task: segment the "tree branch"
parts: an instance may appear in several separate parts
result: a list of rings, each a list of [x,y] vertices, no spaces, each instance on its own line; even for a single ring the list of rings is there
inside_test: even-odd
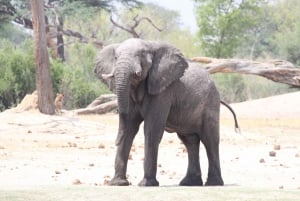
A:
[[[137,25],[136,24],[129,28],[127,28],[119,24],[115,21],[113,19],[111,14],[110,19],[111,23],[115,26],[131,34],[131,36],[132,34],[134,38],[138,38],[140,37],[138,33],[134,30]]]
[[[134,24],[132,25],[127,25],[127,27],[123,26],[119,24],[115,21],[113,19],[111,14],[110,19],[111,23],[115,26],[129,33],[135,38],[139,38],[141,37],[141,33],[138,33],[136,29],[140,24],[143,20],[145,20],[149,22],[154,28],[160,32],[164,30],[162,29],[161,29],[153,23],[153,22],[150,18],[146,17],[140,17],[139,19],[139,15],[137,15],[132,19],[134,22]]]

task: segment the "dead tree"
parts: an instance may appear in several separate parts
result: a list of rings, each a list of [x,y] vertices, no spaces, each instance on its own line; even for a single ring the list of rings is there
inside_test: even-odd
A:
[[[194,61],[199,62],[204,64],[204,68],[208,70],[211,74],[216,73],[230,73],[251,74],[261,76],[276,82],[287,84],[293,87],[300,87],[300,67],[295,67],[292,63],[282,60],[273,60],[265,62],[261,62],[248,60],[238,59],[218,59],[206,57],[195,57],[190,60]]]

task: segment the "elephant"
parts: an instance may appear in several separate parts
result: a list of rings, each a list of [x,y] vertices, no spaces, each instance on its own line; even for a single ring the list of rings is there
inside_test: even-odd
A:
[[[164,131],[171,132],[176,132],[179,138],[185,146],[188,154],[188,165],[186,175],[179,183],[184,186],[203,186],[199,157],[199,151],[200,141],[205,145],[209,163],[208,176],[205,185],[224,185],[221,174],[219,154],[219,127],[220,97],[217,89],[208,72],[196,63],[187,61],[179,49],[167,43],[131,38],[120,43],[106,46],[99,52],[94,71],[97,77],[107,83],[113,80],[118,102],[119,124],[116,142],[117,149],[115,159],[115,173],[108,185],[114,185],[125,186],[130,184],[126,176],[128,158],[132,144],[142,122],[144,122],[144,176],[138,186],[160,186],[156,178],[158,150]]]

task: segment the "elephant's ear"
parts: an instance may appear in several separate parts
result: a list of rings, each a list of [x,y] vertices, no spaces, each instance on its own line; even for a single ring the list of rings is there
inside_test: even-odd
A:
[[[178,79],[183,75],[185,70],[188,66],[187,62],[180,51],[176,48],[172,46],[168,45],[164,45],[155,51],[152,62],[152,66],[149,73],[148,80],[148,90],[149,94],[155,95],[160,93],[164,90],[173,82]]]

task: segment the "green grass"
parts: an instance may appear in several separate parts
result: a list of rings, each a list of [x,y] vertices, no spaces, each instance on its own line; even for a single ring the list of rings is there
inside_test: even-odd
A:
[[[132,201],[185,201],[192,200],[231,201],[295,201],[300,199],[300,190],[272,189],[251,188],[239,187],[151,187],[147,188],[135,187],[101,187],[81,186],[59,187],[50,186],[48,187],[41,187],[36,189],[24,190],[0,190],[0,201],[65,201],[67,200],[74,201],[90,200],[88,201],[99,200],[106,201],[104,200],[117,201],[121,200]]]

